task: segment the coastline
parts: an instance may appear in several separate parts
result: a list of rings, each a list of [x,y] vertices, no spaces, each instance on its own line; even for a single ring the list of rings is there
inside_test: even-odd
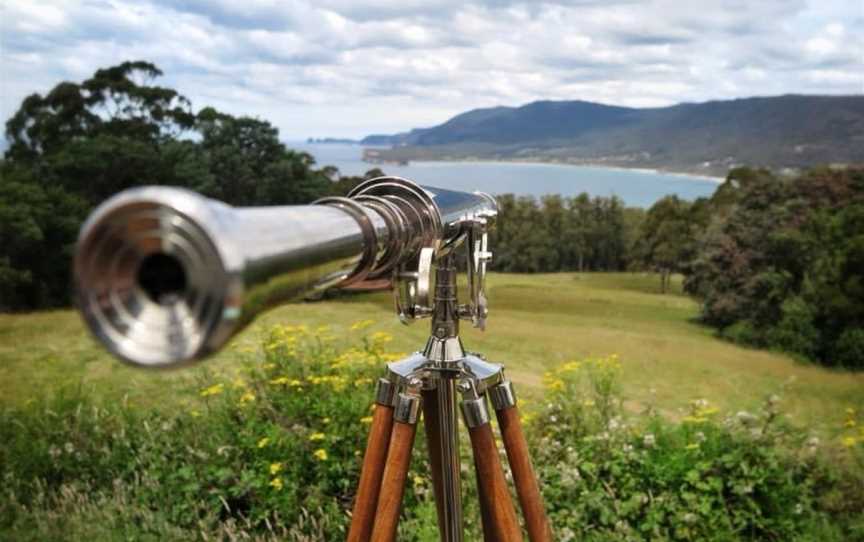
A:
[[[708,181],[721,184],[725,181],[724,177],[654,168],[632,167],[599,163],[576,163],[548,160],[507,160],[483,159],[459,159],[455,158],[437,159],[424,158],[416,160],[406,160],[410,163],[423,164],[484,164],[493,165],[504,164],[520,166],[545,165],[551,166],[603,169],[607,170],[635,172],[653,175],[664,175]],[[386,162],[363,162],[373,166],[380,166],[385,167],[394,163]]]

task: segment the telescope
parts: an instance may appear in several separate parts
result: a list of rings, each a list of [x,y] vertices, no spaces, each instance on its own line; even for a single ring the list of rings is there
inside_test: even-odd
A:
[[[81,227],[74,263],[74,279],[79,310],[93,335],[124,362],[143,367],[173,367],[195,362],[214,352],[265,309],[273,305],[371,279],[391,279],[397,315],[406,325],[423,318],[431,319],[431,333],[423,350],[387,365],[386,376],[376,383],[375,406],[347,537],[348,542],[394,541],[417,423],[423,412],[440,536],[444,542],[463,541],[458,411],[462,411],[474,454],[485,540],[521,542],[522,534],[501,465],[491,426],[487,397],[496,413],[530,542],[551,542],[551,532],[519,419],[515,394],[500,364],[487,362],[481,355],[466,352],[459,336],[459,321],[466,320],[483,329],[488,312],[485,289],[486,266],[490,258],[487,229],[499,210],[492,196],[422,186],[403,178],[387,176],[364,181],[344,197],[327,197],[308,205],[235,208],[185,189],[153,186],[125,190],[99,206]],[[462,304],[457,293],[457,254],[463,250],[469,296]]]
[[[410,181],[394,177],[382,177],[363,182],[346,197],[323,198],[311,205],[235,208],[184,189],[154,186],[129,189],[107,200],[88,218],[81,230],[74,265],[78,306],[90,330],[111,352],[126,362],[147,367],[168,367],[195,361],[215,352],[265,308],[333,287],[342,287],[372,278],[397,276],[397,310],[401,320],[407,323],[431,314],[429,295],[432,263],[466,241],[477,246],[477,256],[470,258],[476,294],[468,310],[479,327],[485,319],[485,297],[482,291],[486,221],[497,214],[496,202],[490,195],[421,187]]]

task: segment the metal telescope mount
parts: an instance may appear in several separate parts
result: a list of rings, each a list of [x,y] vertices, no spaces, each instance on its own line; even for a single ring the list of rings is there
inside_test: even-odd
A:
[[[417,258],[397,268],[392,278],[396,312],[405,325],[428,317],[432,331],[422,351],[387,365],[387,375],[378,381],[375,399],[376,404],[347,542],[395,541],[399,514],[417,424],[422,410],[429,452],[440,537],[445,542],[463,541],[463,523],[457,403],[459,403],[473,448],[485,541],[521,542],[522,534],[505,479],[491,427],[487,396],[496,410],[530,542],[551,541],[551,532],[521,426],[512,383],[504,378],[504,366],[488,362],[479,354],[466,352],[459,336],[460,320],[470,320],[473,326],[484,330],[488,312],[485,285],[487,264],[493,256],[488,247],[488,226],[495,213],[488,212],[458,220],[462,234],[438,249],[422,247]],[[469,300],[460,305],[457,287],[457,246],[463,243]]]
[[[488,224],[497,214],[497,204],[492,196],[420,186],[403,178],[382,177],[362,182],[346,197],[323,198],[312,205],[236,208],[183,189],[155,186],[127,189],[103,203],[88,217],[79,235],[74,264],[74,278],[78,307],[91,332],[117,357],[132,365],[155,368],[174,367],[200,360],[222,347],[229,339],[269,306],[331,287],[341,287],[371,279],[391,278],[398,318],[405,324],[429,318],[432,330],[423,350],[387,366],[386,376],[378,381],[373,415],[348,537],[348,542],[394,541],[418,421],[422,411],[429,452],[440,535],[444,542],[463,541],[458,415],[460,408],[473,450],[485,542],[521,542],[522,534],[493,437],[487,397],[495,411],[530,542],[549,542],[551,533],[521,425],[512,384],[505,378],[503,367],[466,352],[458,333],[462,319],[483,330],[488,310],[485,289],[486,266],[492,256],[487,245]],[[457,292],[457,261],[464,254],[468,294],[467,302],[460,304]]]

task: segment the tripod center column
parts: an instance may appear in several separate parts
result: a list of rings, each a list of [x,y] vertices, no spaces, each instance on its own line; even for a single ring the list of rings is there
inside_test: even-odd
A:
[[[429,452],[436,455],[440,466],[440,483],[436,484],[439,518],[439,528],[442,542],[463,542],[463,526],[457,405],[457,382],[461,373],[462,361],[465,356],[461,341],[458,335],[459,321],[456,276],[456,269],[452,256],[448,255],[436,262],[436,282],[432,317],[431,334],[423,354],[437,370],[432,372],[436,381],[434,391],[438,396],[437,426],[430,428],[438,434],[436,449],[432,449],[431,442]]]

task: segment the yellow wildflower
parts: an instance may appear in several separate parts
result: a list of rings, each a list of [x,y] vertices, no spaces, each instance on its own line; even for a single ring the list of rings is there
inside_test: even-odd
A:
[[[200,397],[206,397],[221,394],[224,390],[224,384],[220,383],[204,389],[200,390]]]
[[[272,479],[269,485],[275,489],[277,491],[282,489],[283,487],[283,483],[281,478],[277,477],[273,479]]]
[[[365,385],[371,384],[373,382],[371,378],[366,377],[362,377],[357,379],[354,383],[355,387],[361,387]]]
[[[256,397],[252,392],[247,391],[241,396],[239,401],[241,405],[243,405],[253,401],[257,398]]]
[[[263,368],[267,370],[271,370],[277,367],[275,363],[267,363],[263,365]]]
[[[322,423],[325,424],[325,425],[330,423],[331,422],[331,418],[330,417],[326,417],[322,419]]]
[[[258,441],[257,445],[258,449],[266,447],[270,442],[270,438],[268,437],[264,437]]]
[[[328,459],[328,455],[326,450],[324,449],[318,449],[313,452],[313,454],[317,460],[321,461],[325,461]]]
[[[366,328],[376,323],[372,320],[364,320],[358,321],[353,323],[350,327],[350,331],[358,331]]]
[[[570,361],[561,366],[558,372],[573,372],[578,371],[581,365],[579,361]]]
[[[287,384],[292,381],[287,377],[283,376],[270,380],[270,384],[275,385],[283,385]]]
[[[373,333],[370,337],[370,341],[376,346],[382,346],[387,343],[392,342],[393,338],[391,334],[381,331]]]
[[[565,385],[564,381],[563,380],[559,378],[560,379],[555,379],[550,382],[547,387],[551,390],[554,391],[560,391],[564,389]]]
[[[373,419],[373,417],[371,416],[365,416],[360,419],[360,422],[364,424],[371,424]]]
[[[192,410],[190,413],[190,415],[194,418],[200,417],[201,415],[200,411],[196,410]]]
[[[855,445],[857,441],[854,437],[849,436],[843,438],[842,441],[843,446],[846,447],[850,448],[854,446],[856,446]]]
[[[855,427],[857,424],[856,420],[850,419],[846,421],[844,425],[849,428]]]
[[[280,461],[275,463],[271,463],[269,469],[271,475],[275,475],[282,471],[283,469],[283,465]]]
[[[413,478],[413,483],[415,487],[421,486],[425,484],[425,479],[419,475],[415,475]]]
[[[584,400],[582,404],[586,407],[590,407],[588,408],[595,406],[595,402],[593,400],[587,399],[585,400]]]
[[[309,441],[318,441],[323,440],[327,437],[324,433],[318,432],[316,432],[311,434],[308,438]]]

